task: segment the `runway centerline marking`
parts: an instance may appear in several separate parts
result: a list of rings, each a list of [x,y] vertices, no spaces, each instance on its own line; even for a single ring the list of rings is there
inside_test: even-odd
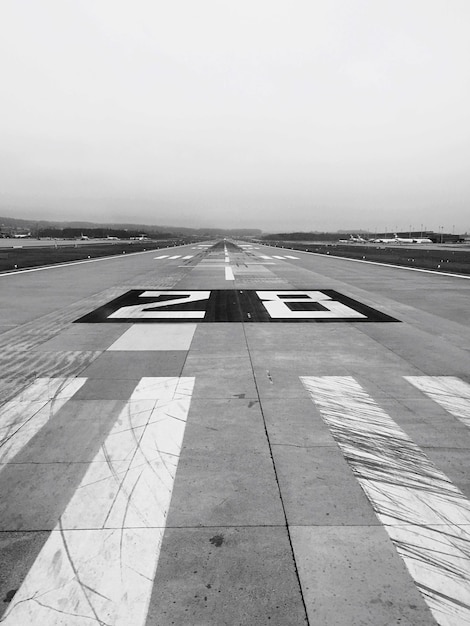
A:
[[[230,267],[225,267],[225,280],[230,281],[236,280],[235,279],[232,268]]]
[[[430,460],[408,436],[366,392],[354,378],[335,376],[301,376],[301,380],[369,500],[438,623],[442,626],[470,623],[469,587],[470,583],[470,502]]]

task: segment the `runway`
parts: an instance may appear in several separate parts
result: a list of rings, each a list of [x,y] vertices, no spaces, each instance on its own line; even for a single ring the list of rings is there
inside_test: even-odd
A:
[[[468,310],[470,282],[464,277],[427,273],[240,242],[215,241],[0,276],[0,489],[1,622],[9,626],[46,625],[206,626],[241,625],[458,625],[470,624],[470,334]]]

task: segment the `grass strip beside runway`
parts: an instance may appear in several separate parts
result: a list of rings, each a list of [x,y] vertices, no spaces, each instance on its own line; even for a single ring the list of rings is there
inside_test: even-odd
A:
[[[389,264],[444,272],[470,274],[470,249],[439,248],[435,247],[428,247],[388,246],[369,244],[322,244],[279,241],[272,245],[286,249],[298,250],[320,254],[339,256],[347,258],[371,261]]]
[[[155,241],[137,242],[139,241],[110,243],[66,245],[61,246],[59,242],[57,246],[47,244],[43,247],[24,247],[0,249],[0,272],[9,271],[24,268],[39,267],[47,265],[56,264],[93,258],[98,258],[158,249],[167,247],[175,243],[164,240],[165,241]]]

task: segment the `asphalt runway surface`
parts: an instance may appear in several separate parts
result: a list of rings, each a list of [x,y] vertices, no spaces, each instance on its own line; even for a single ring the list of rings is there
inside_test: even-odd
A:
[[[470,346],[468,278],[391,267],[264,246],[219,241],[0,275],[0,435],[1,439],[0,572],[1,622],[7,625],[219,626],[226,625],[462,625],[470,623]]]

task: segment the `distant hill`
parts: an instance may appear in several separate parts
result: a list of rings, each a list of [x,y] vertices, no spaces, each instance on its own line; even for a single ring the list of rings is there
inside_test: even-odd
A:
[[[235,237],[254,236],[259,237],[262,233],[262,229],[246,229],[198,228],[128,223],[97,223],[85,221],[58,221],[38,220],[14,218],[5,216],[0,216],[0,226],[11,228],[26,229],[30,229],[34,235],[39,231],[51,229],[82,229],[85,231],[96,229],[103,229],[103,231],[124,231],[145,233],[150,235],[157,234],[168,234],[168,236],[192,236],[196,237],[213,236],[228,236]]]
[[[273,233],[264,235],[260,238],[267,241],[334,241],[338,240],[338,232],[333,233],[331,232],[311,232],[301,232],[279,233]]]

